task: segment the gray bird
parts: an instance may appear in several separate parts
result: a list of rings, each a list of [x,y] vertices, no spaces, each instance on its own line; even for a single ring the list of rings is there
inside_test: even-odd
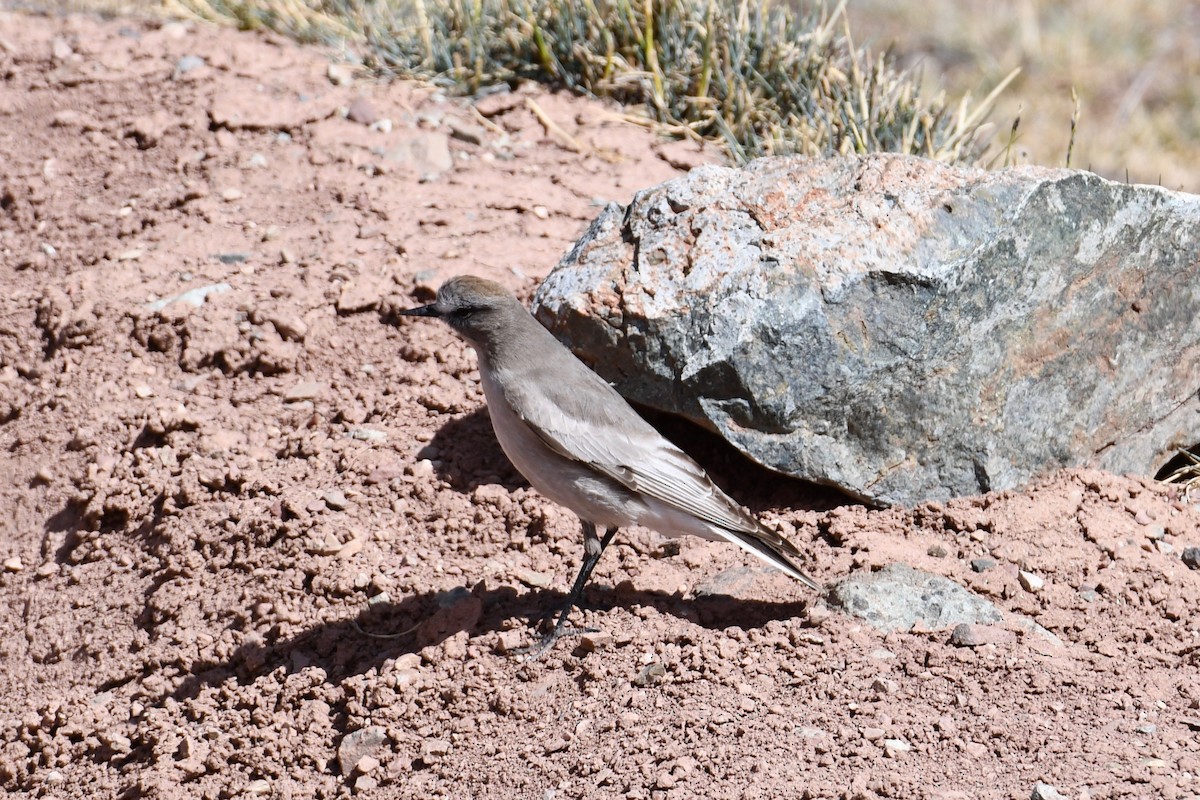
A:
[[[539,493],[574,512],[581,519],[584,538],[584,561],[555,625],[532,651],[535,656],[543,653],[563,634],[570,611],[580,602],[585,585],[601,555],[620,527],[639,524],[670,536],[686,534],[733,543],[815,590],[821,587],[795,564],[801,553],[790,542],[758,521],[716,486],[696,462],[652,427],[608,384],[555,339],[506,289],[494,282],[472,276],[451,277],[438,290],[435,303],[399,312],[403,315],[437,317],[447,322],[477,353],[482,384],[495,434],[508,459]]]

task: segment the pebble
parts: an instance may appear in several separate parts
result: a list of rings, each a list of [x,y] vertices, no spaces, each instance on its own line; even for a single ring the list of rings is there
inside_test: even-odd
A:
[[[514,652],[522,646],[523,638],[521,632],[514,630],[500,632],[497,637],[496,651],[501,654],[506,654]]]
[[[379,759],[372,755],[368,754],[361,757],[356,763],[354,768],[356,772],[363,774],[368,774],[377,769],[380,765]]]
[[[206,60],[202,57],[194,55],[186,55],[177,60],[172,78],[176,79],[194,70],[206,65]]]
[[[353,439],[370,442],[384,442],[387,438],[387,432],[365,428],[354,428],[349,431],[347,435]]]
[[[451,117],[446,120],[446,124],[450,131],[453,138],[474,145],[481,145],[484,141],[486,137],[486,132],[478,126]]]
[[[343,491],[339,489],[333,489],[323,494],[322,498],[328,508],[337,511],[345,510],[348,506],[349,502]]]
[[[898,691],[899,686],[896,682],[890,679],[881,677],[876,677],[871,684],[871,689],[881,695],[888,694],[892,694]]]
[[[1200,547],[1185,547],[1181,554],[1182,562],[1191,569],[1200,569]]]
[[[997,563],[994,559],[988,558],[979,558],[971,561],[970,565],[973,571],[977,573],[983,573],[995,567]]]
[[[25,568],[22,559],[18,556],[13,556],[3,560],[3,567],[6,572],[16,573],[21,571]]]
[[[342,774],[349,776],[362,759],[369,756],[374,756],[382,750],[387,740],[386,730],[380,726],[371,726],[348,733],[338,746],[337,757]]]
[[[1037,781],[1031,794],[1031,800],[1066,800],[1066,798],[1060,793],[1056,787]]]
[[[303,341],[307,335],[308,329],[306,322],[295,313],[285,312],[278,312],[268,317],[267,321],[272,325],[282,338],[292,341]]]
[[[660,682],[666,674],[666,670],[663,664],[658,662],[654,662],[646,666],[633,678],[632,683],[639,687],[645,687],[655,685]]]
[[[284,402],[295,402],[314,399],[320,396],[325,390],[325,384],[317,381],[304,381],[297,384],[287,391],[284,397]]]
[[[1018,578],[1021,585],[1025,590],[1031,593],[1036,593],[1041,591],[1045,584],[1044,579],[1037,575],[1027,571],[1021,570],[1018,574]]]
[[[347,114],[347,118],[351,121],[367,126],[369,126],[376,122],[380,117],[379,113],[373,104],[366,97],[360,96],[354,99],[348,109]]]
[[[948,555],[948,551],[942,544],[938,543],[930,546],[927,550],[927,555],[936,558],[944,558]]]
[[[330,64],[326,69],[327,77],[332,84],[339,86],[344,86],[350,84],[354,78],[354,70],[348,64]]]
[[[979,641],[973,626],[966,623],[961,623],[953,629],[950,638],[950,644],[959,647],[978,647]]]
[[[520,569],[513,574],[520,582],[532,588],[546,588],[550,586],[553,580],[553,576],[549,574],[525,569]]]
[[[451,748],[451,744],[448,740],[436,739],[428,739],[423,742],[421,749],[421,757],[427,764],[436,762],[449,753]]]
[[[884,748],[890,753],[895,753],[908,752],[912,750],[912,746],[904,740],[892,738],[888,738],[883,741]]]
[[[614,638],[609,634],[605,632],[597,632],[584,634],[580,637],[580,646],[587,652],[594,652],[600,649],[611,646],[614,642]]]

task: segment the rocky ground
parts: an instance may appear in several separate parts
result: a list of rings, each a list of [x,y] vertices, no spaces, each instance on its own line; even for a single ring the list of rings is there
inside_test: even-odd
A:
[[[510,651],[532,640],[529,623],[560,603],[582,549],[575,518],[538,497],[507,464],[491,433],[472,356],[443,326],[394,317],[449,275],[467,271],[502,281],[526,299],[599,208],[717,155],[663,140],[598,103],[530,90],[463,103],[410,83],[379,84],[283,40],[198,26],[0,14],[0,446],[0,559],[0,788],[23,797],[294,797],[963,798],[1042,797],[1194,797],[1200,790],[1200,564],[1200,509],[1152,479],[1081,471],[1053,474],[1024,491],[875,511],[763,473],[699,432],[666,420],[663,425],[733,493],[807,552],[806,568],[826,584],[897,561],[947,577],[1054,635],[1006,624],[882,633],[727,546],[629,531],[603,558],[580,620],[602,631],[529,663]]]

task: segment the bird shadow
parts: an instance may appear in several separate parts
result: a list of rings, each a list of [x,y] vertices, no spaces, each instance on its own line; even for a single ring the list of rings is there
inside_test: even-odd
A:
[[[483,484],[498,484],[512,491],[529,485],[511,464],[503,452],[494,434],[487,408],[482,406],[467,414],[450,420],[438,429],[428,444],[418,452],[417,457],[430,459],[434,463],[436,475],[456,489],[468,492]]]
[[[314,665],[322,669],[331,684],[379,668],[387,661],[437,645],[463,631],[475,635],[521,628],[512,621],[524,618],[531,626],[523,631],[526,644],[535,644],[537,635],[531,625],[562,607],[567,594],[553,589],[539,589],[521,594],[512,586],[488,588],[481,583],[471,590],[463,586],[447,591],[417,593],[397,602],[372,603],[353,617],[317,624],[291,635],[267,635],[242,644],[226,660],[195,662],[185,679],[167,695],[179,701],[196,697],[206,687],[217,686],[232,678],[243,685],[282,668],[289,675]],[[741,599],[720,593],[686,598],[679,594],[636,590],[624,584],[617,587],[590,585],[584,608],[601,611],[630,606],[652,607],[662,613],[718,630],[734,626],[744,629],[763,628],[769,621],[790,619],[804,614],[805,601],[772,602]],[[570,649],[568,639],[557,646]]]

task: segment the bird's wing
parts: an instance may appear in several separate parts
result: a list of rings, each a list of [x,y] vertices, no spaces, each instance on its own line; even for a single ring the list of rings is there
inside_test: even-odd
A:
[[[584,463],[635,492],[643,493],[723,529],[750,534],[771,533],[716,486],[700,466],[639,416],[615,390],[588,369],[586,378],[575,380],[531,380],[506,382],[505,392],[518,416],[553,450],[562,456]]]

